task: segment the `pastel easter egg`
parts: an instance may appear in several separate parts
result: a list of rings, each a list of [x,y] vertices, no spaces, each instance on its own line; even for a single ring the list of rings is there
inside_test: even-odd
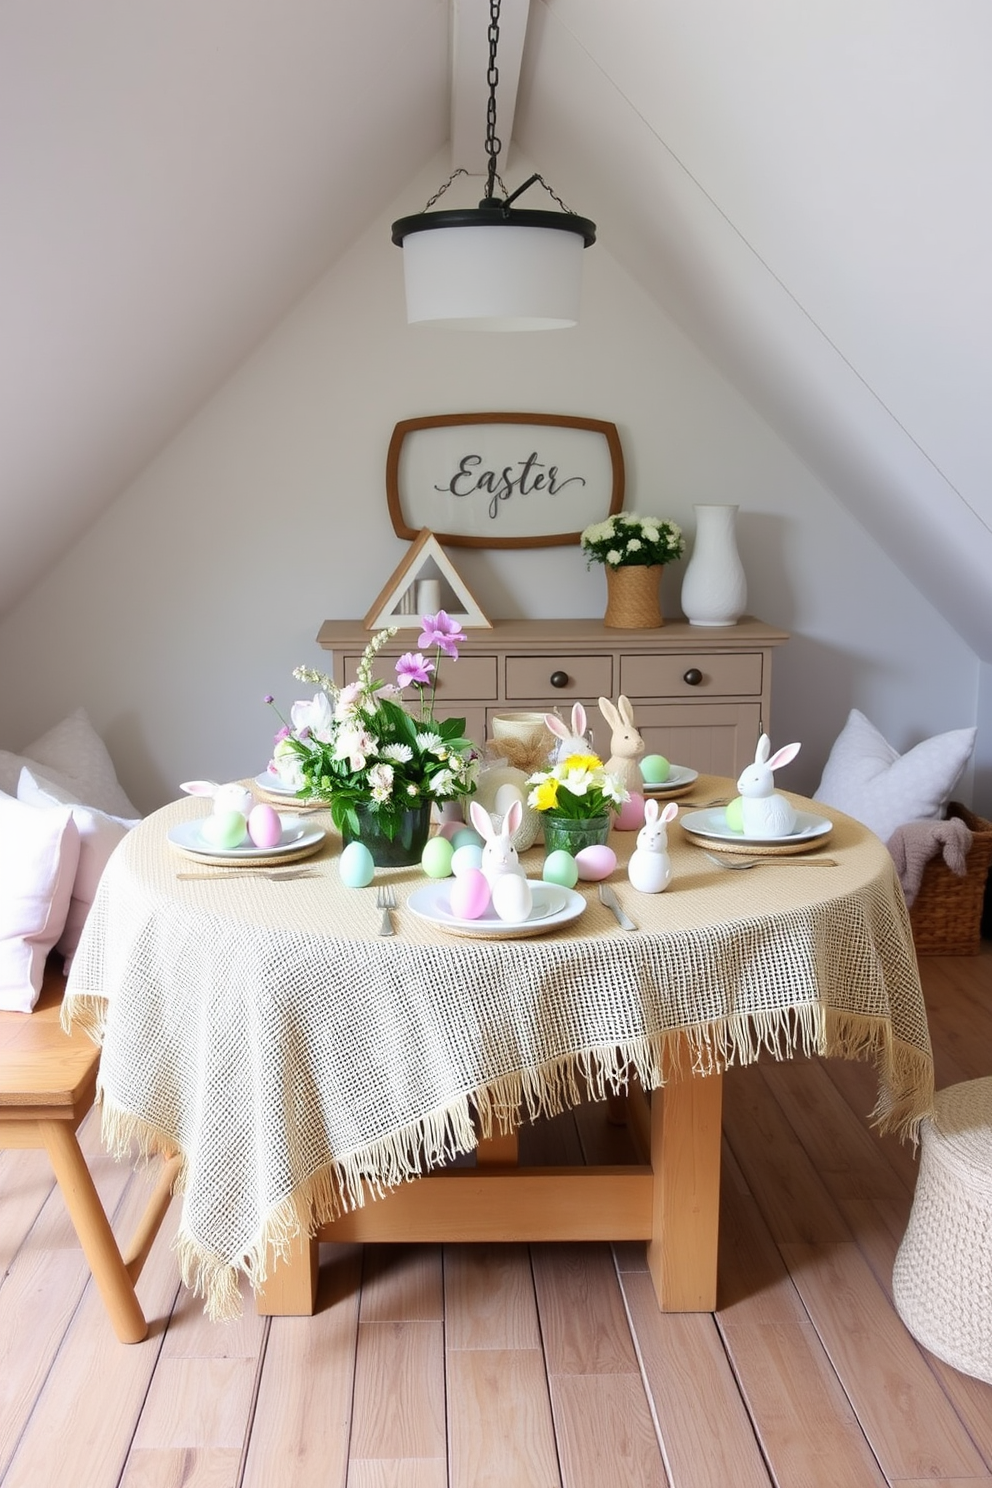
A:
[[[261,848],[272,848],[280,843],[282,835],[282,824],[281,819],[273,807],[265,803],[258,803],[252,808],[247,819],[248,835],[254,845]]]
[[[339,858],[338,865],[339,876],[346,887],[353,888],[365,887],[372,881],[375,867],[371,852],[363,842],[353,841],[344,847]]]
[[[644,796],[639,793],[632,791],[628,800],[621,805],[612,823],[615,829],[625,831],[638,831],[644,824]]]
[[[607,878],[616,868],[617,860],[615,852],[608,845],[592,845],[580,850],[575,856],[579,879],[586,881],[598,881]]]
[[[457,877],[461,877],[471,869],[481,869],[483,850],[479,844],[466,844],[453,850],[451,862],[451,871]]]
[[[662,784],[668,780],[671,768],[670,763],[667,759],[659,754],[652,754],[644,757],[640,762],[640,772],[645,782],[649,784]]]
[[[733,832],[743,833],[744,829],[743,822],[743,802],[742,797],[738,796],[731,801],[726,808],[725,813],[727,829]]]
[[[483,846],[483,837],[471,827],[462,825],[451,837],[452,844],[455,849],[468,845]]]
[[[484,914],[490,903],[490,889],[489,884],[481,870],[472,868],[452,881],[449,900],[452,914],[455,918],[472,920],[480,918]]]
[[[492,905],[499,919],[508,923],[521,924],[528,919],[532,906],[532,892],[529,882],[520,874],[506,873],[496,878],[493,883],[491,893]]]
[[[451,841],[458,832],[465,830],[465,825],[463,821],[459,820],[443,820],[438,829],[437,835],[447,840]]]
[[[246,817],[238,811],[214,812],[200,823],[200,835],[210,845],[223,850],[229,850],[240,846],[246,841],[248,834]]]
[[[579,872],[576,859],[564,849],[556,849],[545,858],[542,874],[544,881],[571,888],[578,882]]]
[[[448,877],[452,870],[453,847],[450,841],[445,837],[438,835],[429,839],[424,848],[421,859],[421,865],[427,876],[433,879],[442,879]]]

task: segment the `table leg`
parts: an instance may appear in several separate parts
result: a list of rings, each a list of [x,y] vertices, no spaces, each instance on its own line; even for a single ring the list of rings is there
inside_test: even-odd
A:
[[[662,1311],[714,1311],[716,1304],[722,1090],[722,1074],[673,1079],[651,1094],[651,1164],[653,1171],[652,1236],[647,1248],[647,1260]]]
[[[256,1308],[259,1315],[311,1316],[315,1309],[318,1274],[318,1240],[302,1233],[290,1242],[287,1258],[276,1261],[265,1283],[256,1291]]]

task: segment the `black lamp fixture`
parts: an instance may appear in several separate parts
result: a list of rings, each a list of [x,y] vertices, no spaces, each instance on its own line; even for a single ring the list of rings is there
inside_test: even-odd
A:
[[[497,52],[499,36],[500,0],[490,0],[487,126],[485,144],[489,163],[485,196],[477,208],[429,210],[463,169],[457,169],[420,213],[399,219],[392,224],[392,241],[403,248],[408,323],[454,329],[505,331],[564,328],[577,323],[580,297],[582,251],[596,240],[595,223],[570,211],[536,172],[510,195],[497,174],[497,158],[503,146],[496,133]],[[512,204],[537,181],[544,186],[562,210],[513,209]],[[496,196],[497,182],[504,195]]]

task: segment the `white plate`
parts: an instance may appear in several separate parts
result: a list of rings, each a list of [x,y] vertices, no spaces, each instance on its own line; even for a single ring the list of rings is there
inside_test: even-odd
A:
[[[301,818],[293,816],[282,816],[283,827],[281,841],[273,847],[259,847],[249,842],[234,848],[226,849],[207,842],[201,834],[202,818],[177,824],[168,830],[167,837],[170,843],[188,853],[234,861],[266,858],[302,852],[313,845],[314,849],[327,835],[324,828],[311,826]]]
[[[750,836],[729,830],[726,823],[726,810],[721,807],[688,812],[680,818],[680,824],[685,831],[712,841],[737,844],[748,843],[758,846],[778,847],[815,841],[829,834],[832,828],[832,821],[803,811],[797,811],[796,831],[783,836],[773,837]]]
[[[456,935],[489,938],[505,938],[541,935],[571,923],[581,915],[587,906],[584,897],[575,890],[529,879],[533,901],[531,913],[527,921],[517,925],[500,919],[490,907],[479,919],[460,919],[451,914],[450,896],[452,879],[428,883],[411,893],[405,904],[412,913],[445,931]]]
[[[282,782],[278,776],[273,773],[263,772],[255,777],[254,784],[271,794],[295,798],[296,790]]]
[[[698,778],[698,772],[690,768],[672,764],[667,780],[661,783],[654,784],[642,781],[641,794],[661,794],[687,786]]]

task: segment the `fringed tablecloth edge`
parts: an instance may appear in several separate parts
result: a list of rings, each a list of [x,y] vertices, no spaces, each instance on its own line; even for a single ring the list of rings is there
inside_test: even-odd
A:
[[[915,1142],[920,1122],[932,1110],[933,1068],[924,1052],[893,1039],[889,1021],[808,1003],[776,1013],[740,1013],[728,1018],[641,1035],[627,1043],[589,1047],[492,1080],[367,1145],[323,1165],[275,1203],[235,1264],[208,1250],[183,1226],[174,1243],[183,1283],[203,1299],[210,1321],[236,1320],[243,1309],[238,1275],[245,1272],[254,1291],[263,1286],[273,1265],[288,1255],[292,1242],[347,1212],[476,1147],[479,1136],[511,1132],[527,1121],[558,1115],[586,1098],[603,1099],[609,1091],[623,1092],[634,1075],[645,1089],[659,1088],[669,1078],[702,1077],[721,1072],[735,1063],[749,1064],[765,1052],[780,1060],[800,1053],[874,1061],[879,1075],[879,1098],[870,1120],[882,1132],[892,1131]],[[143,1159],[178,1148],[173,1136],[114,1104],[101,1092],[103,1141],[118,1160],[130,1157],[135,1146]],[[72,1017],[89,1031],[89,1014],[96,1028],[101,1010],[97,999],[79,999]],[[182,1153],[175,1191],[185,1192],[186,1160]]]

